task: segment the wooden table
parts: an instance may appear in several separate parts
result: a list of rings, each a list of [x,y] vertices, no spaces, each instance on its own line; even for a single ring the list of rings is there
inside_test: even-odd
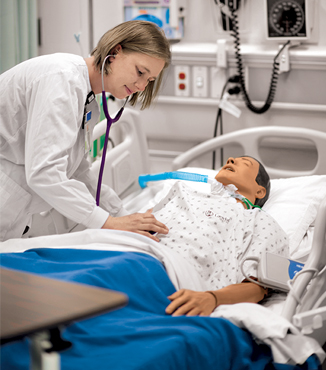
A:
[[[124,294],[106,289],[90,286],[83,284],[67,282],[43,277],[38,275],[0,267],[1,295],[0,303],[1,309],[0,344],[2,344],[28,336],[32,338],[32,361],[40,362],[46,354],[38,352],[44,350],[42,342],[46,339],[47,343],[51,342],[52,348],[46,349],[46,353],[57,352],[58,347],[64,349],[67,342],[58,340],[58,328],[68,325],[75,321],[87,318],[122,307],[127,303],[128,299]],[[36,364],[31,368],[40,369],[43,365]]]

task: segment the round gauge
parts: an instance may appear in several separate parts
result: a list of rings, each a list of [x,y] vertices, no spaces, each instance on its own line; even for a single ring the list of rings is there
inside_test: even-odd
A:
[[[295,36],[302,28],[304,24],[305,18],[303,9],[297,1],[293,0],[289,0],[285,1],[281,0],[273,4],[270,10],[270,24],[275,32],[281,36]]]

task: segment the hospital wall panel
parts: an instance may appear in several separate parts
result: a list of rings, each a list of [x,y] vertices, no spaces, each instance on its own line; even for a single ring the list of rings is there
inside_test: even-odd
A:
[[[142,121],[147,135],[152,161],[153,172],[168,170],[174,156],[180,152],[184,151],[184,147],[191,147],[213,136],[215,121],[220,99],[216,97],[199,98],[193,96],[192,83],[192,69],[196,66],[206,66],[209,71],[216,67],[217,45],[212,43],[183,43],[172,45],[172,64],[164,81],[162,93],[152,108],[142,112]],[[229,100],[233,105],[241,111],[241,116],[237,118],[227,112],[223,111],[223,129],[224,133],[230,132],[244,128],[270,125],[300,127],[309,127],[326,132],[326,50],[312,45],[310,48],[302,47],[290,49],[290,71],[279,75],[274,102],[269,110],[263,114],[257,114],[252,112],[247,108],[240,95],[231,96]],[[277,54],[277,49],[251,45],[244,45],[243,61],[246,75],[246,85],[253,103],[259,107],[263,105],[267,95],[271,76],[273,57]],[[314,148],[300,143],[292,143],[291,153],[286,143],[283,147],[278,146],[276,151],[270,142],[265,151],[271,161],[275,162],[279,161],[280,153],[287,158],[288,166],[295,166],[310,167],[315,160]],[[189,96],[176,96],[176,76],[174,69],[181,66],[189,68],[190,87]],[[234,51],[229,47],[227,68],[220,69],[218,85],[223,86],[228,77],[237,72]],[[202,159],[200,165],[207,167],[211,166],[211,157]],[[217,82],[209,78],[207,82],[210,95],[212,85]],[[233,156],[234,151],[239,152],[237,148],[230,148],[224,152]],[[277,153],[274,159],[272,153]]]
[[[59,52],[71,53],[83,56],[87,56],[89,52],[89,7],[88,0],[58,0],[54,1],[50,0],[38,0],[38,16],[40,20],[40,35],[41,43],[39,46],[39,55],[49,54]]]
[[[220,93],[227,78],[237,72],[233,41],[229,32],[222,31],[221,22],[221,15],[213,0],[198,1],[194,0],[187,0],[184,38],[178,43],[172,44],[172,64],[166,77],[161,95],[150,109],[141,112],[141,120],[147,135],[154,173],[157,168],[169,170],[172,160],[177,154],[213,136],[214,128]],[[237,108],[241,110],[241,117],[237,118],[223,111],[223,128],[225,133],[248,127],[272,125],[313,128],[326,132],[326,21],[326,0],[308,0],[312,5],[312,38],[297,47],[290,48],[290,71],[280,74],[277,86],[275,101],[265,114],[256,114],[248,110],[240,96],[232,96],[229,100]],[[123,20],[123,0],[80,0],[62,1],[38,0],[40,18],[43,29],[40,54],[64,51],[83,55],[87,55],[103,33]],[[266,40],[264,0],[247,0],[241,2],[239,13],[239,25],[246,84],[250,96],[256,106],[261,106],[266,98],[272,69],[272,62],[282,42]],[[207,67],[207,97],[194,97],[192,72],[195,67]],[[176,89],[175,68],[185,66],[189,68],[189,96],[177,96]],[[297,161],[307,166],[314,157],[313,150],[298,143],[297,148],[303,153]],[[217,57],[219,40],[224,40],[227,64],[225,69],[220,66]],[[210,166],[210,157],[202,159],[202,165]],[[80,34],[80,43],[76,42],[75,34]],[[270,145],[266,150],[272,155],[273,151]],[[231,147],[230,152],[239,150]]]

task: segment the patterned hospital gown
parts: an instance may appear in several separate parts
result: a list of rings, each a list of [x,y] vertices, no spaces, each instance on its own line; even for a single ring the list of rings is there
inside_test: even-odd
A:
[[[191,263],[204,281],[207,289],[219,289],[231,284],[239,283],[245,278],[240,269],[240,262],[244,257],[253,256],[261,256],[263,250],[287,256],[288,252],[288,241],[285,233],[272,217],[262,210],[255,208],[251,210],[247,210],[230,195],[236,189],[233,185],[226,187],[219,183],[213,186],[210,193],[206,193],[194,190],[181,181],[175,183],[167,195],[155,207],[153,211],[154,216],[169,228],[169,233],[165,235],[159,235],[161,245],[172,249],[180,254]],[[256,263],[249,261],[244,263],[244,268],[248,276],[257,276]]]

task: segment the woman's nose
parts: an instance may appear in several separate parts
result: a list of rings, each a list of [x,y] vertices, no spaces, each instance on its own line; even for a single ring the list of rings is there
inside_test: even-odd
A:
[[[135,84],[136,87],[138,91],[144,91],[148,83],[148,81],[142,81],[140,78]]]

